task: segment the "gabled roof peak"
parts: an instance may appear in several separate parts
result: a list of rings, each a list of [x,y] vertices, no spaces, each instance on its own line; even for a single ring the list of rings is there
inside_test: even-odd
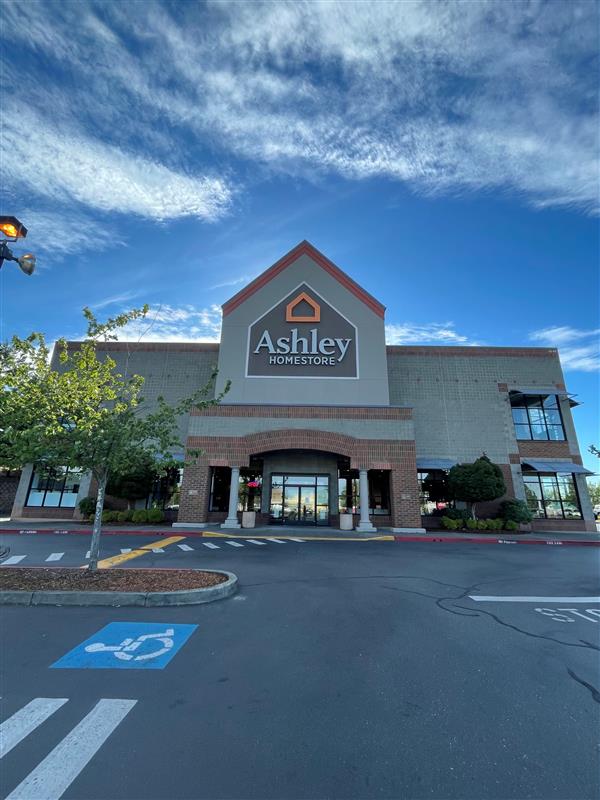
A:
[[[385,307],[324,255],[307,240],[303,240],[273,265],[267,269],[231,298],[223,306],[223,316],[226,316],[303,255],[307,255],[318,265],[364,303],[377,315],[383,318],[385,313]]]

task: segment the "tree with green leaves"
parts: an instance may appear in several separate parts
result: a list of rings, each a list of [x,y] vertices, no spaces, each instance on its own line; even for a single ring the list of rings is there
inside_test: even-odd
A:
[[[492,463],[488,457],[484,454],[473,463],[456,465],[450,469],[448,476],[448,489],[455,500],[463,501],[468,504],[472,519],[476,518],[475,510],[478,502],[492,501],[503,496],[507,491],[502,471],[498,465]]]
[[[124,474],[112,474],[107,482],[106,493],[111,496],[126,500],[128,503],[128,508],[131,508],[131,501],[141,500],[148,497],[154,485],[158,475],[153,458],[149,456],[145,461],[141,461],[133,470]]]
[[[24,339],[14,336],[10,342],[0,345],[0,465],[17,468],[31,462],[49,470],[59,467],[67,467],[91,473],[97,484],[97,495],[90,553],[90,570],[96,570],[99,556],[102,515],[107,484],[110,478],[117,479],[150,464],[155,471],[178,465],[172,451],[183,448],[178,432],[178,421],[193,408],[218,404],[229,386],[217,398],[211,398],[216,372],[207,384],[190,396],[170,405],[160,396],[152,409],[145,409],[143,393],[144,380],[140,375],[129,374],[128,359],[123,372],[118,371],[116,362],[101,349],[101,343],[117,339],[119,330],[148,313],[148,305],[100,322],[86,307],[87,332],[83,341],[70,346],[62,338],[55,345],[59,368],[52,367],[45,338],[42,333],[33,333]]]

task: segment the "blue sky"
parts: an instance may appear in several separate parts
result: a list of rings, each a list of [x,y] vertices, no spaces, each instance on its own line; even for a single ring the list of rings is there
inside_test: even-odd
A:
[[[82,334],[81,307],[90,305],[103,315],[147,302],[153,306],[146,339],[218,340],[221,303],[303,238],[312,242],[387,306],[388,342],[399,344],[467,344],[559,346],[568,387],[583,404],[574,411],[582,449],[598,439],[599,312],[598,151],[598,5],[592,2],[208,3],[185,2],[9,3],[2,4],[2,213],[16,214],[31,229],[26,246],[38,254],[39,271],[29,280],[9,263],[0,271],[1,337],[42,329],[50,339]]]

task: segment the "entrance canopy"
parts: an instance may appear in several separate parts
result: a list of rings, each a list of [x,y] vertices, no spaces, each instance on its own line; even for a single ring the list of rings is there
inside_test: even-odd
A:
[[[523,467],[528,467],[537,472],[568,473],[591,475],[595,474],[584,467],[571,461],[543,460],[529,460],[521,462]]]

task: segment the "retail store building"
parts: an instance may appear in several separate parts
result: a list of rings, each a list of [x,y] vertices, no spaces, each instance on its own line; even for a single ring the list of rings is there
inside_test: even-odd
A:
[[[444,502],[431,503],[422,489],[424,478],[440,476],[454,464],[473,461],[484,453],[502,468],[509,496],[527,500],[535,514],[534,529],[573,531],[596,530],[572,416],[573,399],[565,385],[557,350],[544,348],[385,346],[385,307],[311,245],[304,241],[224,304],[221,343],[108,343],[102,346],[119,362],[129,352],[129,369],[145,377],[148,403],[159,395],[175,400],[203,386],[218,365],[217,393],[231,380],[231,389],[219,405],[193,412],[181,422],[182,442],[203,452],[196,464],[184,468],[178,496],[178,525],[237,524],[242,509],[256,510],[257,524],[300,524],[338,526],[340,512],[351,508],[357,529],[390,528],[405,531],[438,526]],[[13,518],[72,518],[78,501],[92,490],[89,479],[74,472],[48,478],[32,467],[23,470],[13,509]],[[493,514],[492,504],[479,513]]]

